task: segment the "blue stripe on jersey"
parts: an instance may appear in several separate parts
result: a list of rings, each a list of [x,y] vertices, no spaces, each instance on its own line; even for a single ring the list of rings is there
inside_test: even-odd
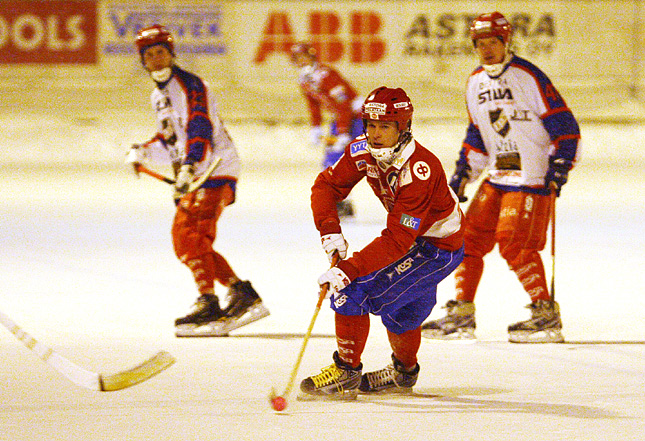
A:
[[[556,147],[555,157],[560,157],[572,160],[575,158],[580,134],[579,126],[574,116],[559,93],[550,80],[539,68],[530,62],[520,57],[514,56],[511,64],[522,68],[530,72],[536,79],[543,96],[545,99],[548,110],[546,115],[543,119],[544,127]]]
[[[212,145],[213,128],[208,113],[208,99],[205,86],[202,80],[195,75],[175,66],[173,70],[177,78],[183,85],[187,94],[188,114],[188,119],[186,129],[188,151],[185,162],[191,164],[202,160],[204,156],[206,146],[204,140],[206,140]]]
[[[479,151],[483,153],[487,153],[487,151],[479,129],[471,122],[468,126],[464,143]]]

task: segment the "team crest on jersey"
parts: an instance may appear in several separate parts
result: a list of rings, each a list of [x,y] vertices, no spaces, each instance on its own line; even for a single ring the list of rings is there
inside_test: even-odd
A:
[[[366,169],[366,173],[368,177],[378,179],[379,176],[377,167],[374,165],[367,164]]]
[[[425,162],[423,161],[418,161],[414,164],[413,169],[414,175],[418,178],[425,181],[425,180],[429,179],[431,174],[429,165]]]
[[[354,156],[367,152],[366,145],[367,147],[367,142],[364,138],[363,140],[357,141],[351,144],[350,145],[350,152],[351,156]]]
[[[500,136],[505,137],[508,133],[510,129],[510,123],[508,118],[502,109],[499,108],[495,110],[489,111],[489,115],[492,127]]]

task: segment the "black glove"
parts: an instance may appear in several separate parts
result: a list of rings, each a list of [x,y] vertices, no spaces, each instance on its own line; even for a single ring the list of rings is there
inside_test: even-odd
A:
[[[450,180],[449,185],[454,192],[457,196],[460,202],[465,202],[469,199],[464,195],[465,186],[469,178],[471,169],[469,165],[465,162],[461,161],[457,161],[455,171]]]
[[[555,189],[557,197],[558,195],[559,197],[562,186],[567,182],[569,169],[570,170],[574,164],[569,159],[562,158],[549,157],[549,167],[545,176],[545,187]]]

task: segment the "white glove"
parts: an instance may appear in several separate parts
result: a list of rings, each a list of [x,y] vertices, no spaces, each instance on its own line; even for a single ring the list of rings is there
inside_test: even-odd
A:
[[[329,298],[334,295],[347,286],[351,283],[348,277],[342,270],[337,267],[333,267],[319,277],[318,283],[321,287],[328,283],[329,285],[325,298]]]
[[[351,139],[349,134],[344,133],[337,135],[337,136],[336,140],[331,148],[332,152],[343,152],[348,143],[352,140]]]
[[[180,168],[179,172],[178,172],[176,181],[174,186],[175,194],[180,196],[185,194],[187,192],[189,185],[193,180],[194,176],[194,169],[192,165],[188,164],[183,164]]]
[[[144,147],[140,144],[133,144],[129,150],[126,155],[125,162],[126,164],[130,164],[134,166],[135,164],[139,164],[143,163],[145,156]]]
[[[320,148],[322,145],[322,139],[323,135],[322,128],[319,126],[313,126],[310,131],[310,145],[315,148]]]
[[[332,263],[333,259],[334,252],[338,251],[339,257],[341,259],[345,259],[347,252],[348,244],[345,239],[342,233],[335,233],[331,234],[328,234],[321,237],[321,241],[323,249],[327,254],[329,262]]]

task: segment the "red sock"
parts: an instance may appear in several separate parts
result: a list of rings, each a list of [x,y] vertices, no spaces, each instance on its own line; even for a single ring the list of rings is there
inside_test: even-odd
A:
[[[388,331],[387,334],[394,356],[404,365],[406,369],[413,369],[417,363],[417,354],[420,347],[421,339],[421,327],[416,328],[398,335]]]
[[[336,336],[339,356],[342,360],[354,367],[358,367],[360,364],[361,356],[365,346],[369,332],[370,322],[369,315],[353,316],[348,316],[335,313],[335,320]]]

